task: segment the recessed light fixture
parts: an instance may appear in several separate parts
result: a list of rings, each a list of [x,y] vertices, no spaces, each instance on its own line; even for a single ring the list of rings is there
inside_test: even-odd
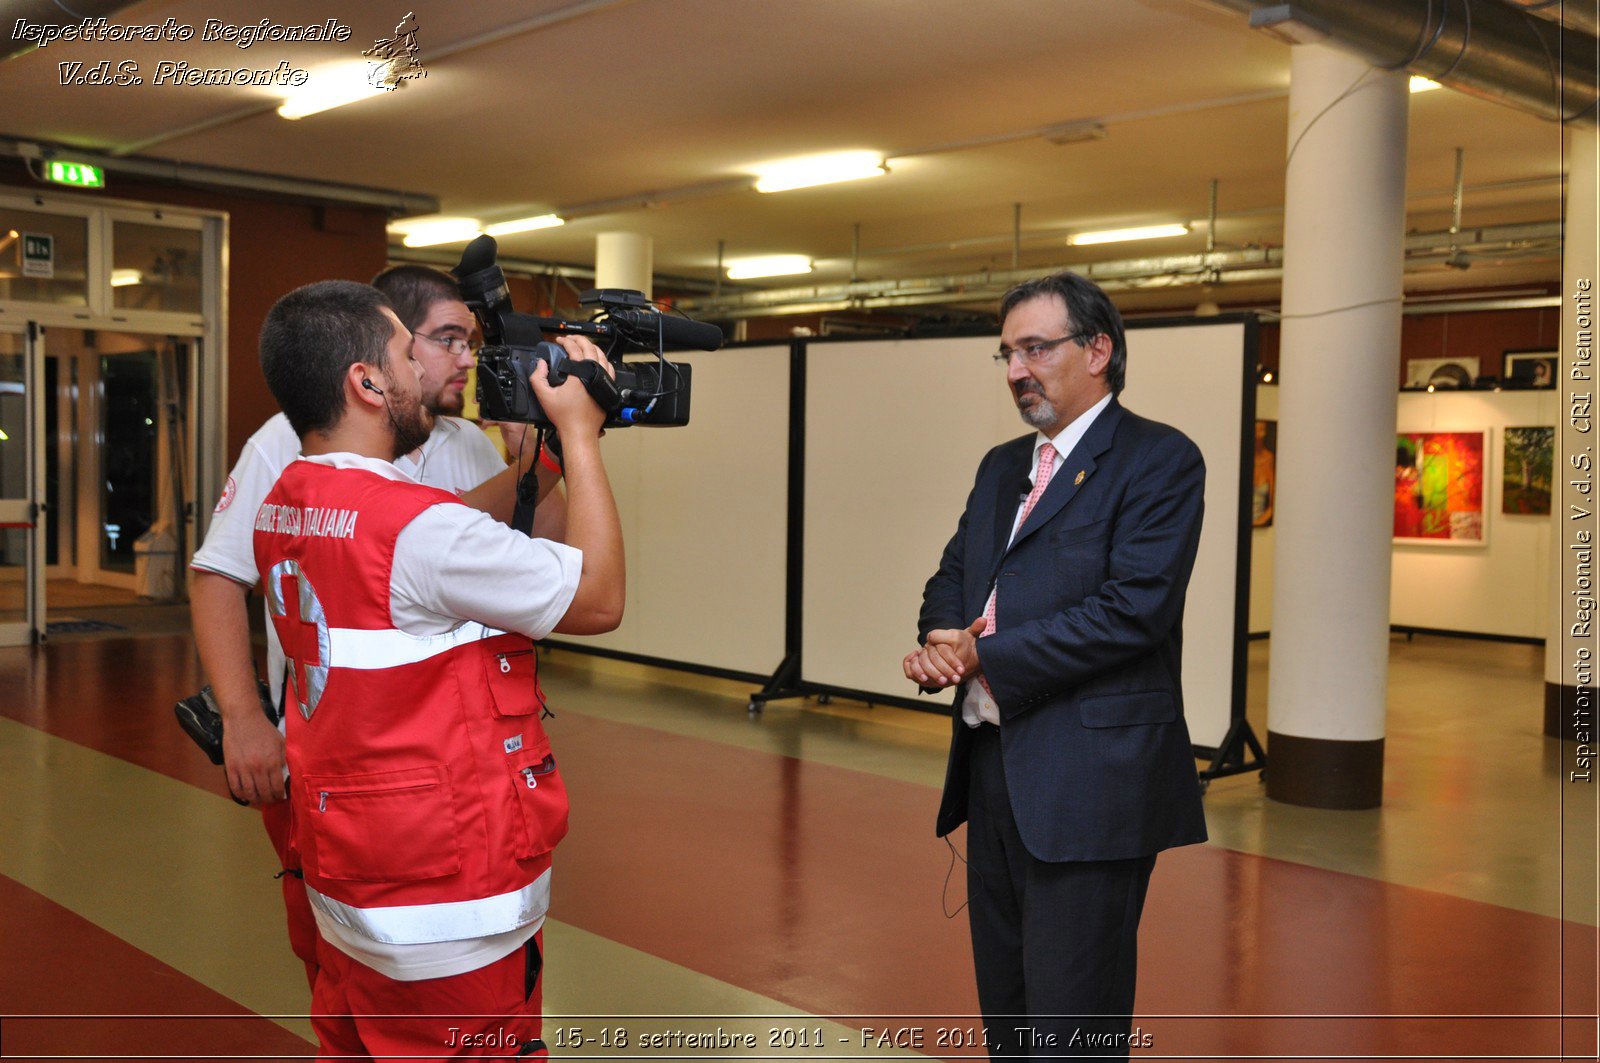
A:
[[[542,214],[488,225],[483,231],[493,237],[562,226],[566,220],[553,213]]]
[[[1444,87],[1438,82],[1422,76],[1413,75],[1409,79],[1409,90],[1412,94],[1434,90]]]
[[[441,216],[426,216],[410,219],[403,219],[390,225],[388,230],[402,235],[402,244],[407,247],[422,247],[469,241],[477,236],[482,230],[482,223],[476,218]]]
[[[138,269],[124,268],[112,269],[109,284],[113,287],[131,286],[138,285],[143,282],[142,272]]]
[[[1182,224],[1170,224],[1083,232],[1068,237],[1068,244],[1076,246],[1139,240],[1187,235],[1190,231],[1189,226]]]
[[[287,96],[276,111],[281,117],[293,120],[376,96],[385,94],[384,90],[374,87],[368,80],[368,68],[366,62],[342,64],[313,71],[307,84]]]
[[[758,169],[757,192],[769,193],[880,176],[887,172],[884,160],[881,155],[870,151],[845,151],[818,155],[779,162]]]
[[[805,255],[770,255],[735,260],[728,265],[726,273],[729,280],[743,280],[806,274],[812,272],[812,261]]]

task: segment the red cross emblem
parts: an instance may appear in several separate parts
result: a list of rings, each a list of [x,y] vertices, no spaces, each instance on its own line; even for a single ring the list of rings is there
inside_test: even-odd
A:
[[[273,565],[269,572],[266,589],[270,614],[288,663],[288,678],[302,715],[309,720],[315,710],[326,685],[328,670],[329,631],[324,612],[312,586],[296,560],[282,560]]]

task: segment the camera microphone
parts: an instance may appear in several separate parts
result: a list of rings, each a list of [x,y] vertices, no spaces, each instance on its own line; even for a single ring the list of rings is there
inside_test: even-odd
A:
[[[721,347],[723,336],[721,329],[716,325],[649,310],[623,309],[611,308],[607,322],[619,325],[631,332],[637,341],[653,341],[658,334],[665,349],[688,349],[714,351]]]

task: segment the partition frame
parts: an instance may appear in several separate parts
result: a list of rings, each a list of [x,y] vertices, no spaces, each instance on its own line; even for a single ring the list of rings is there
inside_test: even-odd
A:
[[[750,683],[766,683],[770,688],[793,659],[798,667],[800,635],[799,563],[803,538],[804,442],[804,339],[788,340],[790,398],[786,470],[787,482],[787,501],[784,651],[782,661],[775,662],[772,674],[668,658],[557,638],[542,639],[535,647],[563,650],[596,657]],[[783,347],[783,340],[771,338],[730,342],[719,347],[718,351]],[[752,698],[750,711],[757,711],[759,707]]]
[[[1232,313],[1207,317],[1173,316],[1138,320],[1126,323],[1127,332],[1230,323],[1243,325],[1240,372],[1241,410],[1239,427],[1238,504],[1234,517],[1237,529],[1236,538],[1229,727],[1217,745],[1192,744],[1195,757],[1212,761],[1209,768],[1201,772],[1203,786],[1213,778],[1265,768],[1266,757],[1247,719],[1250,568],[1252,542],[1250,514],[1250,495],[1253,482],[1253,443],[1259,346],[1259,317],[1252,313]],[[944,715],[954,714],[954,700],[902,697],[799,678],[799,665],[783,693],[762,698],[816,696],[825,703],[836,696],[861,701],[870,706],[889,705]],[[932,337],[894,337],[914,340],[919,338],[1000,337],[997,328],[965,333],[954,333]],[[805,347],[813,343],[862,342],[860,335],[804,339],[800,344],[802,358]],[[801,588],[796,582],[788,589],[791,601],[799,601]],[[750,709],[757,712],[761,703],[752,698]],[[804,523],[803,497],[797,516]]]

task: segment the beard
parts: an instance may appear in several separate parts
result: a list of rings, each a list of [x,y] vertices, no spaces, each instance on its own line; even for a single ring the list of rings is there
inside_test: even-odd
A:
[[[386,405],[393,432],[394,461],[422,446],[431,435],[434,425],[434,415],[418,401],[413,401],[397,414],[393,404]]]
[[[1058,418],[1058,411],[1050,401],[1045,397],[1042,386],[1035,380],[1024,380],[1013,386],[1014,398],[1017,403],[1020,416],[1030,427],[1041,430],[1053,425]],[[1021,401],[1024,394],[1032,394],[1036,396],[1036,401],[1026,406]]]
[[[465,405],[464,391],[453,391],[448,381],[437,389],[423,394],[422,404],[431,414],[440,415],[460,416],[463,412]]]

